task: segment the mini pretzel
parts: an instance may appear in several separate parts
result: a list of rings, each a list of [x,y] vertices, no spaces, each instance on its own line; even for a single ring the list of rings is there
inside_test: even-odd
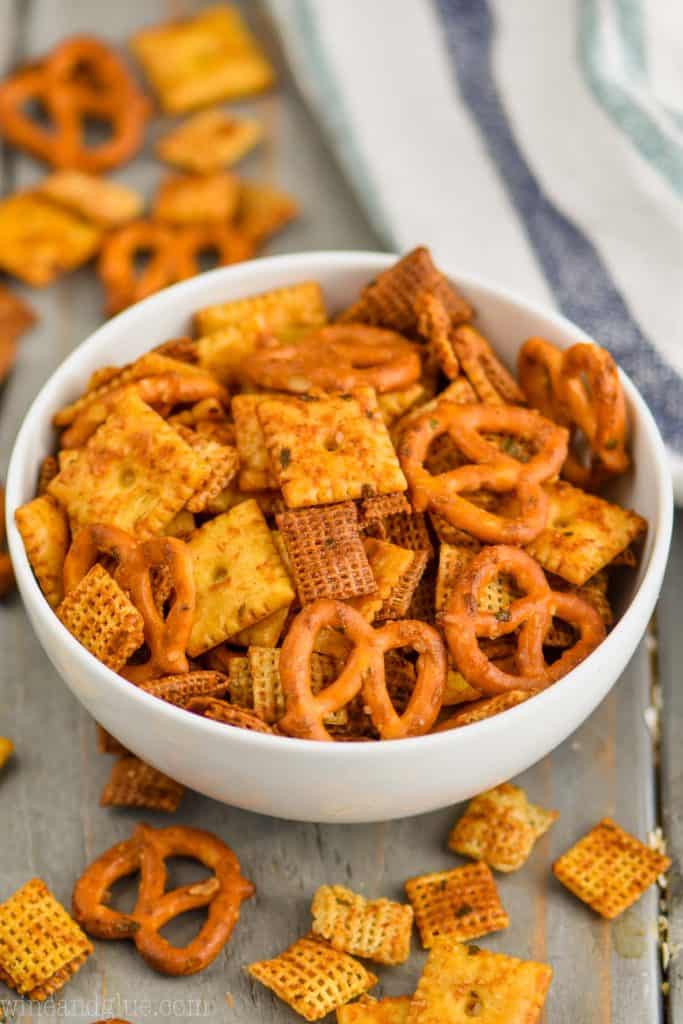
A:
[[[254,894],[254,886],[241,875],[239,862],[231,849],[216,836],[199,829],[177,826],[157,830],[145,825],[138,825],[130,839],[114,846],[88,867],[76,884],[73,896],[73,909],[76,920],[90,935],[102,939],[131,939],[144,959],[160,973],[175,976],[195,974],[210,965],[227,942],[239,917],[241,902]],[[208,906],[208,916],[198,935],[185,947],[172,946],[159,932],[172,919],[186,911]],[[200,862],[214,872],[210,878],[166,892],[166,859],[175,856],[189,857]],[[120,879],[136,872],[140,874],[138,897],[134,910],[127,915],[107,907],[110,889]]]
[[[138,150],[143,143],[145,126],[149,113],[149,103],[120,59],[112,49],[94,37],[78,36],[62,42],[44,60],[21,69],[0,85],[0,126],[5,137],[11,142],[54,166],[98,173],[122,164]],[[85,124],[89,116],[111,124],[111,138],[92,146],[86,143]],[[32,99],[41,102],[51,123],[45,128],[25,112],[25,108]]]
[[[145,642],[151,654],[145,663],[127,665],[120,673],[137,684],[156,677],[188,672],[189,664],[185,653],[194,618],[195,589],[191,558],[184,542],[172,537],[154,538],[140,543],[117,527],[94,524],[81,529],[75,538],[65,559],[64,570],[65,595],[69,593],[87,573],[101,554],[107,554],[115,560],[114,576],[143,617]],[[167,572],[173,596],[166,618],[156,605],[150,570],[161,567]]]
[[[530,403],[544,414],[569,427],[575,436],[577,430],[581,432],[590,450],[591,462],[586,465],[570,447],[562,472],[565,477],[580,487],[595,489],[607,478],[625,472],[630,460],[626,451],[627,423],[625,400],[616,365],[608,351],[596,345],[579,343],[563,352],[544,339],[535,337],[526,341],[519,353],[518,366],[520,381]]]
[[[500,545],[483,549],[473,560],[457,582],[442,621],[449,647],[457,668],[471,686],[488,695],[514,690],[538,690],[551,685],[581,662],[605,637],[605,626],[599,613],[586,601],[574,594],[556,592],[551,589],[541,568],[530,555],[518,548]],[[484,589],[501,574],[511,575],[522,595],[514,600],[503,616],[479,609],[479,598]],[[544,659],[543,644],[555,615],[570,623],[579,634],[578,640],[550,665]],[[515,657],[516,675],[494,664],[480,647],[479,639],[494,639],[518,632]]]
[[[426,412],[404,433],[399,452],[402,467],[410,485],[415,511],[423,511],[429,506],[455,526],[486,542],[524,544],[532,541],[545,526],[547,515],[547,497],[540,484],[558,473],[567,452],[567,431],[536,413],[519,407],[482,404],[463,405],[443,401],[434,409]],[[470,463],[433,477],[423,466],[433,440],[445,433],[449,434],[459,449]],[[510,518],[479,508],[460,495],[483,489],[514,492],[519,505],[517,517]],[[528,462],[522,463],[501,451],[494,443],[483,437],[483,433],[512,433],[533,442],[537,450]]]
[[[344,707],[360,693],[369,708],[374,725],[383,739],[393,739],[424,734],[431,728],[439,712],[446,675],[445,649],[437,632],[425,623],[416,621],[392,622],[375,631],[358,612],[342,602],[322,599],[307,606],[295,619],[283,644],[280,659],[280,676],[288,710],[278,724],[279,729],[292,736],[327,741],[333,739],[323,723],[324,718]],[[315,640],[320,630],[327,627],[340,629],[353,645],[343,670],[334,682],[314,696],[311,688],[310,661]],[[406,645],[413,646],[419,655],[415,688],[404,714],[398,715],[387,693],[383,656],[387,651]]]
[[[187,375],[168,373],[139,380],[122,388],[117,388],[87,404],[69,428],[63,432],[60,447],[73,449],[82,448],[98,427],[107,417],[121,397],[124,391],[134,387],[142,400],[153,406],[173,406],[179,404],[194,403],[209,398],[215,398],[227,404],[228,395],[224,387],[214,378],[208,374],[191,374]]]
[[[370,386],[380,393],[402,389],[415,382],[421,374],[421,360],[416,346],[394,331],[360,324],[333,324],[318,329],[296,342],[284,344],[276,339],[263,339],[258,349],[245,362],[244,372],[252,382],[264,388],[294,392],[309,391],[313,386],[328,390],[349,390],[357,386]]]

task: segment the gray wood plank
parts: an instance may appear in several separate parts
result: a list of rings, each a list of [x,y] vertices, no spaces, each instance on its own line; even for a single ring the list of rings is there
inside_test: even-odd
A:
[[[98,943],[96,953],[42,1019],[85,1023],[103,1016],[120,1016],[139,1024],[151,1017],[216,1022],[295,1021],[294,1015],[244,975],[242,964],[278,952],[309,927],[308,906],[315,887],[324,882],[343,882],[367,894],[401,897],[405,878],[459,863],[446,847],[447,832],[459,812],[453,807],[416,819],[365,826],[313,826],[265,819],[189,794],[175,817],[144,815],[156,825],[172,820],[213,830],[233,844],[258,892],[247,906],[231,944],[207,972],[189,979],[165,979],[150,972],[127,943]],[[659,1019],[655,892],[650,893],[634,911],[627,929],[645,935],[627,944],[618,928],[599,921],[551,879],[551,861],[607,812],[642,837],[654,822],[652,748],[642,715],[649,698],[650,677],[646,652],[641,648],[618,687],[577,734],[520,780],[534,800],[561,811],[560,821],[539,844],[524,871],[500,879],[501,896],[512,920],[508,932],[481,940],[488,948],[551,962],[556,971],[545,1020],[575,1024],[651,1022]],[[7,823],[0,846],[0,899],[38,873],[68,905],[72,883],[92,856],[128,835],[139,814],[99,808],[98,799],[112,761],[96,753],[93,724],[58,679],[39,648],[16,597],[0,610],[0,732],[16,740],[17,757],[0,785],[0,805]],[[272,141],[245,162],[245,173],[279,182],[301,197],[305,216],[273,242],[272,252],[325,248],[374,248],[378,245],[284,69],[274,33],[258,3],[247,10],[280,67],[281,87],[279,94],[238,105],[266,119]],[[41,325],[27,340],[0,407],[0,449],[5,457],[27,404],[61,358],[100,322],[101,295],[89,269],[31,297],[41,313]],[[86,0],[34,0],[24,38],[26,55],[38,54],[68,32],[94,29],[114,41],[123,40],[134,28],[195,5],[162,2],[99,4]],[[380,971],[380,993],[411,992],[425,959],[414,943],[413,957],[403,967]],[[162,171],[147,152],[117,176],[151,193]],[[41,170],[28,159],[12,156],[12,175],[21,185],[33,181]],[[186,936],[196,921],[178,927]],[[0,985],[0,1002],[10,997]],[[0,15],[11,6],[0,0]]]
[[[683,881],[683,758],[679,725],[683,719],[683,689],[680,684],[681,664],[683,660],[683,638],[681,634],[681,596],[683,584],[683,515],[677,512],[671,554],[657,616],[658,626],[658,656],[662,706],[661,725],[661,792],[663,825],[668,851],[673,863],[668,875],[667,898],[668,940],[672,955],[667,978],[669,989],[667,1020],[672,1024],[683,1021]]]

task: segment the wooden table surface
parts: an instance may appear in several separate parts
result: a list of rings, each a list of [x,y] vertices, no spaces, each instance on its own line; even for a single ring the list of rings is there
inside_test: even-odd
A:
[[[658,893],[654,888],[614,925],[601,920],[561,888],[550,873],[551,861],[606,814],[642,838],[662,820],[674,860],[668,888],[671,949],[683,941],[683,905],[679,858],[683,845],[683,811],[680,800],[683,760],[675,731],[683,719],[683,693],[676,683],[676,654],[683,654],[678,598],[683,574],[683,531],[678,532],[658,620],[660,688],[655,676],[654,639],[641,645],[623,678],[584,726],[554,753],[518,779],[536,802],[560,810],[560,819],[520,873],[498,879],[501,895],[511,919],[509,930],[481,941],[489,949],[551,962],[555,973],[543,1020],[557,1024],[631,1024],[683,1020],[683,970],[674,957],[665,986],[658,944]],[[415,819],[361,826],[304,825],[258,817],[188,793],[173,821],[211,829],[233,844],[259,895],[247,905],[231,943],[207,972],[189,979],[165,979],[147,968],[128,943],[98,943],[93,957],[51,1005],[40,1009],[40,1019],[85,1022],[116,1015],[141,1024],[149,1019],[217,1022],[294,1021],[295,1015],[243,972],[243,964],[277,953],[308,929],[310,899],[318,884],[340,882],[367,894],[401,898],[403,881],[412,875],[455,866],[457,859],[446,850],[446,837],[459,809],[450,808]],[[58,678],[40,648],[16,595],[0,608],[0,735],[12,736],[18,752],[0,784],[0,900],[33,876],[41,876],[68,906],[74,881],[93,857],[129,833],[139,814],[100,808],[97,802],[111,761],[96,752],[93,722]],[[300,198],[304,216],[273,242],[270,252],[380,247],[283,67],[275,35],[259,3],[250,3],[247,14],[281,71],[279,92],[236,106],[265,120],[269,141],[243,163],[244,173],[282,184]],[[32,397],[65,355],[101,322],[102,295],[90,269],[30,296],[41,321],[22,346],[17,368],[0,396],[0,446],[3,474],[16,430]],[[109,4],[72,0],[0,0],[0,72],[43,52],[63,36],[76,32],[95,32],[119,44],[137,27],[201,6],[193,3],[122,0]],[[0,153],[0,185],[5,192],[31,184],[42,172],[37,163],[6,149]],[[414,940],[414,954],[404,967],[380,970],[379,993],[396,994],[411,992],[425,960]],[[147,153],[116,176],[151,193],[163,170]],[[9,1018],[38,1016],[38,1006],[18,1008],[10,991],[0,984],[0,1002]],[[661,758],[651,729],[653,694],[663,698]],[[197,922],[189,914],[168,937],[187,940]]]

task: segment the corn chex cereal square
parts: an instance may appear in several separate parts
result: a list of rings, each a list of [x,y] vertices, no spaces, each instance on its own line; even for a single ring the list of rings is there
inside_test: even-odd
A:
[[[412,907],[383,898],[370,900],[341,885],[322,886],[316,891],[311,908],[314,934],[328,941],[333,949],[339,950],[380,963],[394,965],[405,962],[410,954],[410,943],[413,920]]]
[[[186,542],[192,560],[196,589],[196,604],[195,617],[187,652],[194,657],[216,646],[235,634],[292,602],[294,593],[288,574],[274,544],[272,535],[256,502],[249,499],[204,524]]]
[[[187,710],[218,723],[232,727],[268,734],[272,733],[271,727],[266,723],[253,711],[231,704],[224,700],[211,697],[195,697],[188,703]]]
[[[406,1024],[411,1003],[411,996],[388,997],[378,1000],[368,996],[363,996],[359,1001],[340,1007],[337,1011],[337,1024]]]
[[[641,896],[672,863],[669,858],[645,845],[621,828],[609,818],[605,818],[593,829],[554,863],[553,871],[558,880],[580,899],[603,917],[612,919],[618,916]]]
[[[114,580],[101,565],[96,564],[72,591],[68,594],[57,608],[56,613],[62,623],[80,643],[113,671],[118,672],[144,641],[144,622],[141,614]]]
[[[476,723],[504,712],[519,705],[534,696],[537,691],[531,690],[511,690],[493,697],[473,701],[465,708],[455,713],[436,727],[435,731],[445,731]]]
[[[84,963],[94,949],[86,935],[40,879],[32,879],[0,906],[0,979],[20,994],[34,1000],[43,1001],[63,986]]]
[[[156,147],[157,155],[166,162],[195,173],[209,173],[236,163],[262,139],[263,131],[260,122],[250,118],[237,117],[220,109],[208,109],[192,116],[161,138]]]
[[[470,1024],[474,1018],[479,1024],[538,1024],[552,976],[552,969],[549,965],[515,958],[481,949],[476,946],[441,941],[433,948],[412,1000],[406,1024]]]
[[[233,99],[264,90],[272,84],[274,77],[273,69],[259,45],[243,21],[237,8],[227,5],[215,5],[192,17],[180,18],[139,32],[130,40],[133,51],[143,66],[165,112],[172,114],[182,113],[228,99]]]
[[[69,544],[69,528],[67,519],[64,511],[53,498],[47,495],[42,495],[16,510],[15,515],[16,524],[22,538],[29,561],[48,603],[54,608],[59,604],[63,596],[63,567]]]
[[[459,854],[483,861],[502,873],[518,870],[527,860],[537,839],[547,831],[558,817],[558,812],[546,810],[529,802],[523,789],[512,784],[505,783],[474,798],[449,835],[449,847]]]
[[[357,388],[352,394],[290,400],[273,397],[259,404],[257,413],[263,429],[271,466],[281,488],[286,505],[290,508],[325,504],[406,490],[407,485],[386,428],[377,409],[374,391],[368,388]]]
[[[301,604],[307,604],[321,598],[328,598],[340,600],[375,593],[377,587],[358,528],[356,508],[351,501],[331,506],[284,511],[275,518],[287,551],[291,570]]]
[[[200,488],[212,471],[209,463],[131,389],[123,394],[111,413],[86,444],[49,484],[48,492],[66,508],[73,530],[92,523],[104,523],[116,526],[142,540],[159,534]]]
[[[388,610],[393,606],[392,601],[402,582],[411,573],[416,553],[370,536],[365,536],[362,542],[375,583],[375,590],[369,594],[350,599],[349,603],[371,623],[378,618],[389,618]],[[296,516],[300,513],[289,513]]]
[[[186,673],[168,676],[139,684],[140,689],[162,700],[180,707],[186,707],[190,700],[199,696],[222,696],[227,690],[229,686],[229,676],[217,671],[204,670],[197,670]]]
[[[438,872],[410,879],[405,884],[406,891],[415,913],[415,918],[424,948],[431,948],[438,939],[447,937],[460,942],[506,928],[509,923],[509,918],[500,902],[494,879],[488,865],[478,862],[442,872]]]
[[[316,1021],[365,992],[378,981],[361,963],[347,954],[333,949],[325,943],[313,938],[304,937],[298,940],[284,952],[271,960],[256,962],[247,967],[250,975],[270,989],[297,1013],[309,1021]]]
[[[137,807],[163,811],[171,813],[177,810],[185,791],[182,785],[130,753],[120,758],[114,763],[109,780],[106,784],[100,799],[100,806]]]
[[[645,533],[647,522],[636,513],[581,490],[563,481],[546,486],[549,498],[549,510],[546,528],[525,548],[546,570],[556,574],[570,583],[581,586],[608,564],[637,538]]]

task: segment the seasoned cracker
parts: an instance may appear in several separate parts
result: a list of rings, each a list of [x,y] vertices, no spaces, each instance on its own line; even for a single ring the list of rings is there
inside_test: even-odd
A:
[[[218,494],[228,486],[237,474],[239,466],[239,456],[235,447],[220,444],[197,432],[181,425],[176,425],[175,429],[187,444],[200,455],[210,467],[210,473],[199,489],[189,500],[186,505],[186,511],[194,514],[204,512]]]
[[[50,284],[62,274],[70,272],[88,261],[98,249],[101,241],[101,230],[40,196],[29,192],[21,192],[0,201],[0,268],[34,287],[42,287]]]
[[[14,751],[14,745],[12,741],[5,737],[0,736],[0,770],[3,769],[11,757]]]
[[[351,501],[336,505],[283,512],[277,516],[278,528],[287,550],[290,565],[300,602],[303,606],[320,598],[344,599],[374,593],[377,587],[358,528],[356,508]]]
[[[263,401],[257,408],[270,458],[271,469],[275,472],[288,508],[331,503],[407,490],[407,484],[385,426],[377,410],[374,390],[358,387],[351,395],[332,395],[313,400],[272,398]]]
[[[188,703],[187,710],[219,723],[238,728],[261,733],[271,733],[272,729],[254,712],[228,703],[222,700],[210,697],[195,697]]]
[[[209,335],[227,327],[259,322],[262,330],[267,328],[274,333],[296,325],[314,327],[322,326],[328,319],[321,287],[317,282],[307,281],[203,308],[195,314],[195,323],[200,336]]]
[[[192,533],[196,526],[194,515],[186,508],[180,510],[166,526],[163,532],[163,536],[175,537],[180,539],[184,539]],[[195,496],[190,500],[194,500]]]
[[[480,401],[492,404],[526,404],[526,399],[516,381],[500,361],[487,339],[470,324],[464,324],[455,328],[453,335],[455,351],[460,362],[460,366]]]
[[[0,383],[5,380],[14,363],[19,341],[23,334],[31,328],[36,320],[36,316],[31,307],[10,289],[0,285]]]
[[[277,480],[270,467],[270,461],[263,431],[256,412],[258,406],[267,396],[259,394],[239,394],[232,399],[231,408],[235,425],[235,441],[239,457],[239,488],[244,491],[265,490],[277,487]]]
[[[418,381],[406,388],[378,395],[378,406],[383,419],[388,428],[389,428],[412,409],[422,404],[428,394],[424,384]]]
[[[237,178],[229,172],[217,172],[209,175],[169,175],[160,183],[153,205],[153,216],[157,219],[173,225],[185,226],[215,222],[224,223],[232,218],[237,208],[240,186]]]
[[[223,696],[229,688],[229,679],[227,675],[217,671],[209,671],[195,670],[187,673],[168,676],[140,684],[139,688],[160,699],[179,707],[184,708],[193,698],[207,696],[216,697]]]
[[[59,463],[56,457],[52,455],[49,455],[44,457],[40,464],[37,487],[37,492],[38,496],[45,494],[48,486],[51,481],[59,473]]]
[[[412,1000],[406,1024],[470,1024],[474,1020],[479,1024],[538,1024],[552,977],[552,968],[546,964],[523,960],[471,946],[441,941],[432,950]]]
[[[283,630],[292,606],[284,606],[253,625],[233,635],[230,639],[231,644],[243,647],[257,646],[264,647],[275,647],[282,634]]]
[[[474,701],[480,700],[482,696],[481,692],[472,687],[458,671],[450,664],[447,671],[446,682],[442,699],[442,707],[444,708]]]
[[[474,701],[466,707],[439,724],[433,731],[437,732],[446,731],[476,723],[504,712],[519,705],[535,695],[539,691],[529,690],[511,690],[493,697]]]
[[[37,192],[59,206],[104,229],[116,227],[140,216],[144,208],[144,198],[140,193],[116,181],[73,169],[61,169],[54,172],[38,184]]]
[[[368,996],[363,996],[359,1001],[340,1007],[337,1011],[337,1024],[406,1024],[411,1003],[411,996],[388,997],[378,1000]]]
[[[34,1000],[43,1001],[66,984],[93,951],[92,945],[85,934],[64,908],[55,898],[42,880],[36,878],[28,882],[0,906],[0,979],[20,994]]]
[[[671,866],[671,859],[644,844],[621,828],[609,818],[605,818],[553,864],[553,872],[562,884],[604,918],[614,919],[640,898],[659,876]]]
[[[142,539],[158,535],[199,489],[211,472],[210,464],[132,390],[124,392],[105,421],[90,438],[72,463],[63,468],[47,489],[66,509],[73,529],[93,523],[105,523],[116,526]]]
[[[510,921],[499,899],[495,881],[487,864],[479,862],[441,872],[437,872],[410,879],[405,884],[406,892],[414,910],[416,922],[424,948],[431,948],[438,940],[446,937],[454,941],[464,941],[482,936],[506,928]]]
[[[236,215],[236,226],[257,245],[261,245],[270,237],[297,217],[299,213],[299,205],[293,198],[283,191],[268,184],[246,180],[242,180],[240,189]]]
[[[383,898],[370,900],[341,885],[328,886],[323,885],[316,891],[311,908],[313,921],[312,928],[315,935],[328,941],[334,949],[387,965],[396,965],[405,962],[410,954],[410,943],[413,920],[412,907]]]
[[[53,497],[43,494],[17,509],[15,513],[16,524],[23,541],[28,559],[45,596],[52,608],[57,608],[63,597],[63,583],[62,578],[64,562],[70,541],[67,518],[63,509]]]
[[[391,618],[389,612],[393,606],[393,598],[397,593],[400,600],[400,582],[409,575],[415,558],[415,553],[408,550],[373,537],[365,536],[362,542],[374,581],[375,587],[373,591],[364,596],[352,598],[349,603],[366,618],[369,623],[379,618]]]
[[[578,586],[583,585],[646,531],[647,522],[636,513],[576,488],[565,482],[559,481],[545,486],[549,497],[549,512],[546,528],[525,548],[545,569]]]
[[[99,753],[107,755],[118,755],[116,756],[126,755],[130,753],[116,738],[107,731],[98,723],[96,723],[96,732],[97,748]]]
[[[452,829],[449,838],[449,847],[456,853],[484,862],[500,872],[512,872],[522,867],[531,853],[535,841],[549,829],[559,816],[556,811],[548,811],[529,802],[523,789],[512,784],[505,783],[474,798],[469,804],[464,814]]]
[[[356,303],[342,314],[340,320],[348,322],[365,322],[409,333],[417,329],[418,321],[416,302],[420,295],[429,290],[442,301],[453,324],[470,320],[473,312],[468,303],[435,267],[428,249],[420,247],[413,250],[378,276],[378,278],[364,289]]]
[[[370,989],[378,980],[361,963],[347,954],[333,949],[325,943],[306,937],[298,940],[285,951],[273,959],[250,964],[247,969],[252,977],[270,989],[297,1013],[309,1021],[316,1021]]]
[[[427,342],[430,358],[450,380],[456,379],[460,372],[460,367],[451,336],[452,324],[448,310],[439,296],[428,290],[418,296],[415,303],[415,310],[417,314],[417,330]]]
[[[273,83],[274,72],[264,53],[244,22],[237,8],[226,5],[215,5],[191,17],[181,18],[140,31],[131,39],[131,48],[141,63],[165,113],[174,114],[183,113],[224,100],[238,98],[262,91]]]
[[[250,499],[204,524],[186,543],[192,559],[197,591],[195,617],[187,653],[195,657],[292,602],[294,593],[287,571],[279,556],[270,531],[256,502]]]
[[[228,663],[229,686],[228,691],[232,703],[246,709],[253,709],[254,705],[253,680],[248,660],[246,656],[231,656]]]
[[[418,587],[426,570],[429,559],[429,551],[412,551],[410,564],[399,579],[377,615],[378,620],[393,620],[405,618],[409,612]]]
[[[104,664],[117,673],[134,653],[142,644],[144,639],[144,622],[141,614],[114,580],[100,565],[96,563],[81,581],[64,599],[56,609],[56,613],[63,624],[79,642]]]
[[[260,142],[263,136],[263,128],[260,122],[252,118],[238,117],[220,109],[213,108],[198,113],[185,120],[157,142],[156,152],[161,159],[182,169],[197,174],[208,174],[236,163]]]
[[[100,800],[100,806],[133,807],[144,808],[172,813],[178,809],[184,793],[184,786],[131,754],[127,754],[115,762],[109,779],[102,793]]]

